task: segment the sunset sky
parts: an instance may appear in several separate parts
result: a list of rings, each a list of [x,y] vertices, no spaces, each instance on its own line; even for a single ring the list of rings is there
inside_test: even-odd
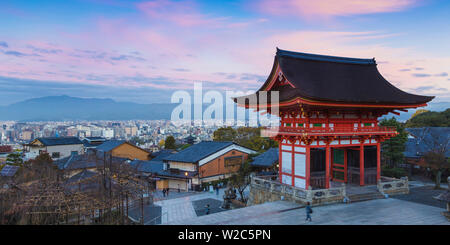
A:
[[[67,95],[79,97],[111,98],[116,100],[143,103],[169,102],[173,91],[182,89],[191,90],[194,82],[203,82],[204,89],[233,90],[254,90],[260,87],[270,72],[276,48],[302,52],[361,58],[376,58],[381,75],[397,87],[412,93],[437,96],[436,101],[450,101],[450,0],[373,0],[369,1],[353,0],[283,0],[182,1],[168,0],[142,1],[120,0],[39,1],[23,0],[0,1],[0,105],[5,105],[31,98],[53,95]]]

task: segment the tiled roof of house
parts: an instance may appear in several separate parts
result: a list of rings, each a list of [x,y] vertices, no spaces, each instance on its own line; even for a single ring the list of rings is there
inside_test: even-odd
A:
[[[66,183],[74,183],[79,182],[83,180],[91,178],[97,175],[97,173],[89,170],[84,170],[79,173],[74,175],[67,180]]]
[[[187,171],[175,169],[172,169],[164,170],[164,162],[160,161],[155,161],[153,160],[149,161],[135,160],[130,162],[130,165],[136,168],[138,172],[151,173],[161,177],[183,178],[185,179],[195,177],[198,173],[195,171]]]
[[[102,137],[87,137],[82,140],[82,141],[85,147],[94,147],[98,146],[103,143],[106,142],[106,139]]]
[[[70,170],[81,169],[94,168],[97,166],[103,166],[104,163],[102,154],[84,154],[82,155],[73,155],[63,158],[59,159],[53,163],[60,169],[63,170]],[[114,157],[112,157],[111,160],[118,163],[123,162],[127,160],[126,158]],[[107,160],[109,161],[110,160],[109,156],[107,156]]]
[[[161,161],[165,158],[175,153],[177,151],[169,149],[165,149],[157,152],[152,153],[152,161]]]
[[[62,145],[66,145],[83,144],[78,137],[50,137],[46,138],[37,138],[40,142],[46,146]]]
[[[9,153],[13,151],[12,148],[12,146],[8,145],[0,145],[0,153]]]
[[[256,166],[269,167],[273,166],[274,163],[278,162],[279,158],[279,152],[278,148],[270,148],[270,149],[263,153],[255,157],[254,157],[252,162],[250,162],[250,165]]]
[[[424,156],[428,152],[433,149],[435,144],[449,144],[450,132],[450,127],[426,127],[422,128],[407,128],[406,131],[415,137],[413,138],[408,138],[405,149],[404,153],[405,157],[412,158],[419,158]],[[450,150],[447,146],[446,157],[450,157]]]
[[[157,173],[163,170],[164,163],[161,161],[153,161],[155,160],[148,161],[138,160],[134,160],[130,162],[130,165],[136,168],[138,172],[153,173]]]
[[[168,161],[174,161],[194,163],[202,159],[223,149],[235,143],[231,142],[226,142],[208,141],[204,141],[197,144],[191,146],[175,154],[173,154],[163,159],[163,160]]]
[[[127,141],[123,140],[109,140],[111,141],[107,141],[100,145],[95,148],[99,151],[108,152],[121,145],[125,143]]]
[[[20,168],[19,166],[11,165],[4,165],[0,172],[0,176],[10,177],[14,176],[19,169]]]

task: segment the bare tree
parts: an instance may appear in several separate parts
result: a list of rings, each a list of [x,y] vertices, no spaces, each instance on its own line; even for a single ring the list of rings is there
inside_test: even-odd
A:
[[[409,131],[414,135],[419,138],[419,144],[424,144],[428,150],[424,155],[424,158],[426,166],[433,170],[436,176],[435,181],[435,188],[440,190],[440,187],[442,172],[450,168],[450,164],[449,160],[446,155],[448,151],[450,142],[450,138],[448,132],[443,132],[449,129],[441,128],[444,130],[438,130],[439,128],[426,127],[424,128],[410,129]]]

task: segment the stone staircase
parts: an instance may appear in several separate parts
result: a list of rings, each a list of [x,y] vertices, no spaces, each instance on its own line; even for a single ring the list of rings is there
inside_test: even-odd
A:
[[[381,199],[385,198],[384,195],[379,192],[367,192],[369,193],[351,194],[346,197],[348,198],[350,203],[359,202],[364,201],[377,199]]]

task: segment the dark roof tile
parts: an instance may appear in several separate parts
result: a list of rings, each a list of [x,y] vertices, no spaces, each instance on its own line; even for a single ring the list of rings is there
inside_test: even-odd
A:
[[[208,141],[204,141],[197,144],[191,146],[175,154],[173,154],[163,159],[165,161],[174,161],[194,163],[216,152],[229,146],[235,144],[232,142],[226,142]]]
[[[274,163],[278,162],[279,158],[279,152],[278,148],[270,148],[270,149],[263,153],[255,157],[254,157],[252,162],[250,162],[250,165],[257,166],[265,167],[269,167],[273,166]]]

